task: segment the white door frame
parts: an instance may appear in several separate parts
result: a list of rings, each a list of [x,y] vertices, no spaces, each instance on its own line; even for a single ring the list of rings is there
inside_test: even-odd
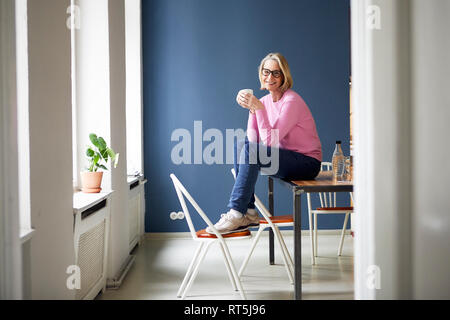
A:
[[[20,231],[19,220],[18,185],[17,110],[16,58],[15,7],[15,0],[1,0],[0,5],[0,102],[0,125],[1,129],[0,148],[0,262],[0,299],[22,299],[22,277]]]
[[[411,299],[411,217],[410,213],[411,181],[411,142],[409,36],[409,1],[363,0],[351,0],[352,78],[352,96],[354,123],[354,151],[355,215],[353,216],[355,224],[355,269],[354,273],[355,287],[355,299]]]

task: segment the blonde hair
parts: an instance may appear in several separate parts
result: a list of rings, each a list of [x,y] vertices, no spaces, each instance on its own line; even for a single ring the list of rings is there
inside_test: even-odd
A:
[[[264,90],[267,88],[265,88],[263,79],[262,74],[262,70],[266,61],[269,60],[273,60],[277,62],[282,72],[283,78],[283,82],[280,87],[281,91],[284,92],[289,89],[292,88],[293,84],[293,80],[290,71],[289,66],[287,61],[283,55],[279,53],[269,53],[261,62],[258,69],[259,69],[259,78],[261,86],[260,90]]]

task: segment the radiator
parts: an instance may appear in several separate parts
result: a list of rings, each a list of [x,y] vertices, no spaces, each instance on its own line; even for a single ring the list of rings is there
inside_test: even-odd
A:
[[[145,198],[144,189],[144,184],[148,181],[145,179],[136,179],[136,177],[130,177],[128,182],[129,186],[128,199],[128,211],[129,233],[129,251],[130,253],[139,242],[144,233]]]
[[[139,223],[140,217],[140,195],[138,192],[138,194],[128,200],[129,226],[129,243],[130,251],[132,250],[137,243],[139,239],[140,233],[140,227]]]
[[[80,271],[80,288],[76,290],[76,299],[94,299],[100,291],[104,291],[106,287],[107,254],[109,222],[109,200],[105,199],[91,207],[82,211],[75,212],[74,234],[76,263]]]

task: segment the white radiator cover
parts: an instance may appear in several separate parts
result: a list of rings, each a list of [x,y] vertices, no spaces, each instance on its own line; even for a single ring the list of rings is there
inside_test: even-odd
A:
[[[128,211],[129,233],[129,251],[131,252],[135,246],[139,243],[144,234],[145,214],[145,183],[148,181],[145,179],[139,178],[129,178],[128,185],[129,185],[128,200]],[[130,187],[136,183],[138,184],[134,187]]]
[[[76,263],[80,271],[80,288],[76,290],[76,300],[85,300],[94,299],[100,291],[106,290],[107,270],[107,261],[110,213],[110,201],[109,196],[101,196],[101,193],[95,196],[85,195],[80,195],[85,198],[94,197],[100,198],[89,205],[73,211],[75,215],[74,234],[74,239]],[[106,206],[92,213],[83,219],[82,216],[85,211],[91,207],[102,202],[106,200]]]
[[[140,234],[139,229],[140,202],[140,194],[138,193],[137,195],[131,198],[130,197],[128,201],[129,213],[129,242],[130,250],[132,250],[134,246],[135,246],[139,239]]]

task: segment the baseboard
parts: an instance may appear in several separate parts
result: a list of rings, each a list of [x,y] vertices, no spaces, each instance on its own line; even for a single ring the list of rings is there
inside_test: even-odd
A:
[[[136,256],[134,255],[129,255],[123,266],[120,270],[118,275],[115,278],[111,279],[107,279],[106,286],[107,289],[118,289],[121,285],[123,280],[127,274],[129,270],[135,261]]]
[[[189,232],[149,232],[151,233],[146,233],[144,234],[144,238],[150,240],[154,240],[175,239],[192,239],[191,233]]]
[[[144,234],[144,238],[150,240],[155,240],[182,239],[192,239],[191,232],[150,232]],[[342,229],[325,229],[323,230],[318,230],[318,235],[329,235],[327,236],[336,235],[341,235]],[[283,235],[293,235],[293,230],[280,230]],[[302,230],[301,233],[302,236],[309,236],[309,230]],[[351,235],[351,230],[346,230],[345,235]],[[262,236],[268,236],[269,232],[263,232]],[[252,234],[256,234],[256,228],[255,230],[251,230]]]

